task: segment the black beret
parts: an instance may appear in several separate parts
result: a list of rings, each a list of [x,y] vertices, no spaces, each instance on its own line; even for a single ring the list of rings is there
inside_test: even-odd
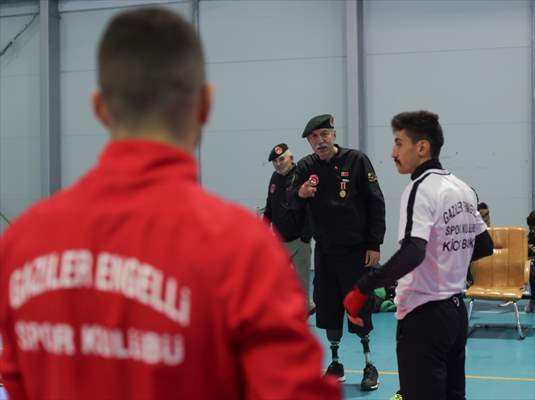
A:
[[[288,150],[288,148],[287,144],[283,143],[281,143],[273,147],[270,153],[268,159],[270,162],[277,158],[281,155],[286,151]]]
[[[302,134],[302,138],[306,138],[309,135],[315,130],[324,128],[329,129],[334,129],[334,117],[330,114],[322,114],[324,115],[319,115],[312,118],[307,124]]]

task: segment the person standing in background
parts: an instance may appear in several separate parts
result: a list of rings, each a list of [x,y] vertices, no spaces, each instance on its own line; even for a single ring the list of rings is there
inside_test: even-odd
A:
[[[291,209],[288,204],[287,192],[295,180],[296,167],[293,154],[285,143],[281,143],[273,147],[267,160],[272,163],[275,170],[270,179],[267,198],[263,216],[266,221],[274,227],[281,237],[302,284],[307,300],[309,315],[315,311],[315,305],[309,298],[309,281],[311,261],[311,234],[307,214],[304,208],[296,210]]]

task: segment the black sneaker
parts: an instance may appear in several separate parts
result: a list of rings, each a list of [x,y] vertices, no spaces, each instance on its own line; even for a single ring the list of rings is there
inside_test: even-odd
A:
[[[337,361],[333,361],[328,367],[325,374],[327,375],[331,375],[337,378],[340,382],[344,382],[345,380],[344,369],[343,364],[342,364]]]
[[[361,390],[366,391],[370,391],[375,390],[379,387],[378,378],[378,372],[376,368],[371,364],[366,364],[366,365],[363,371],[363,378],[361,382]]]

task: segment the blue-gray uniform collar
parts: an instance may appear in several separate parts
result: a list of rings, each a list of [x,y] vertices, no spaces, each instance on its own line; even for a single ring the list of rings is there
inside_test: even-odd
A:
[[[417,167],[411,175],[411,180],[415,180],[416,179],[420,176],[426,171],[430,169],[443,169],[441,164],[438,159],[431,159],[427,161],[426,161]]]

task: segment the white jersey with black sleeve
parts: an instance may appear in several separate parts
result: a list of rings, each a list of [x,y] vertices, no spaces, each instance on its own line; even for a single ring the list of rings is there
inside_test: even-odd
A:
[[[474,248],[475,236],[485,231],[486,227],[477,210],[477,198],[472,188],[445,169],[432,168],[426,170],[409,184],[404,191],[401,198],[399,232],[399,242],[408,237],[417,237],[427,241],[426,253],[423,262],[398,281],[395,300],[397,307],[396,318],[400,320],[417,307],[427,302],[445,299],[464,291],[466,276]]]

